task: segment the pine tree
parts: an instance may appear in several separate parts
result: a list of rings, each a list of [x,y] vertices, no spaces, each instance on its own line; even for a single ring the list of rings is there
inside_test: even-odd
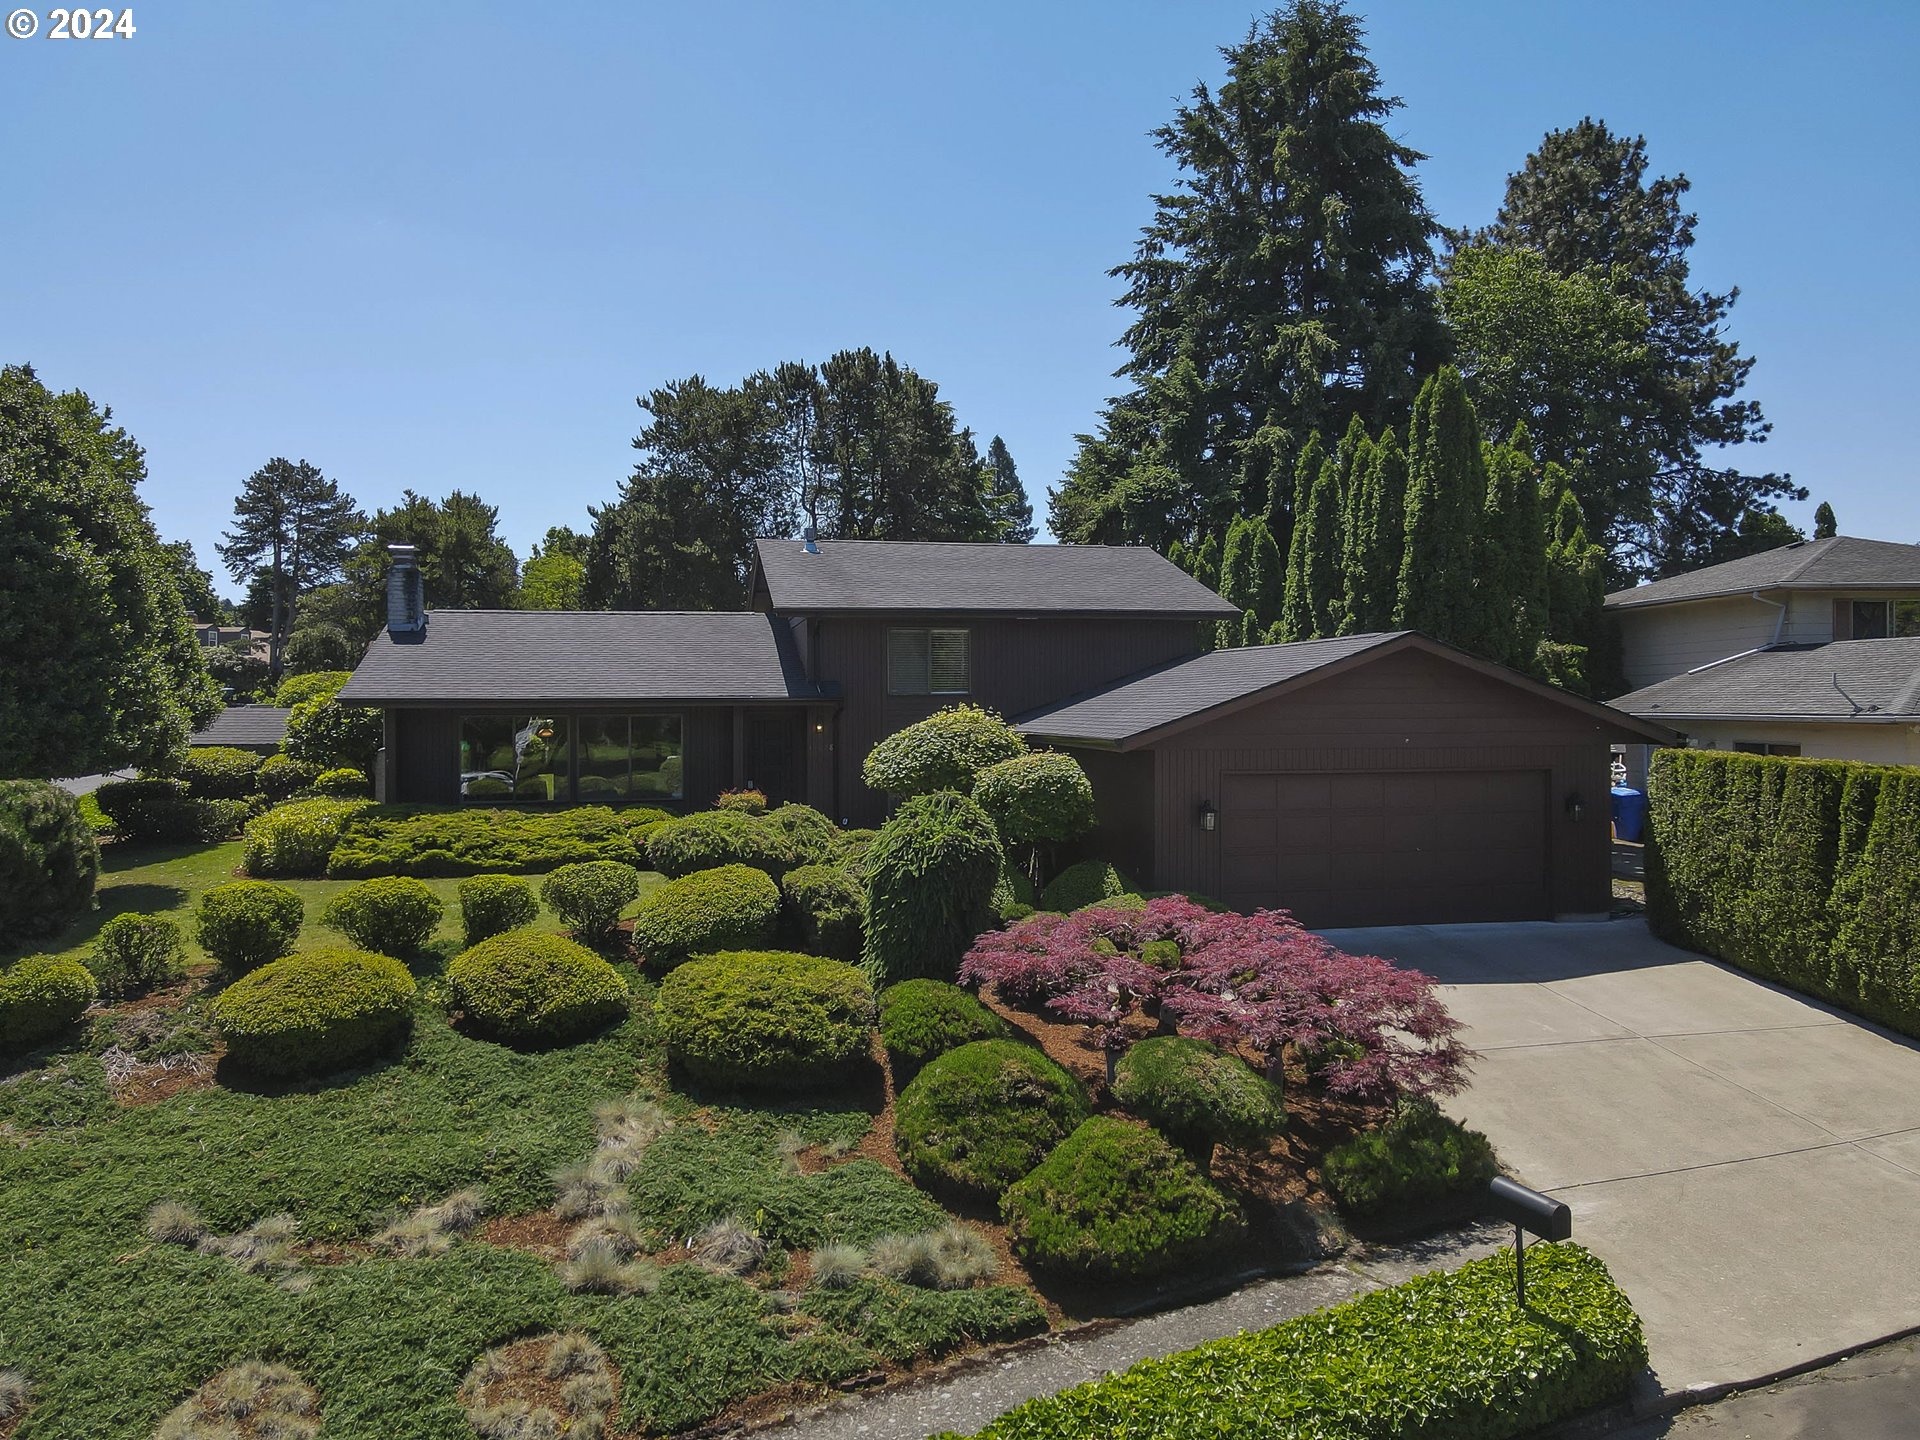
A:
[[[282,664],[282,651],[293,624],[298,595],[337,578],[365,522],[350,497],[311,463],[276,457],[247,478],[235,503],[235,524],[215,547],[235,580],[245,583],[262,574],[269,576],[269,676],[278,681]]]
[[[1834,538],[1838,535],[1836,515],[1830,503],[1823,501],[1816,509],[1814,539]]]
[[[1476,419],[1459,373],[1447,365],[1429,379],[1416,403],[1409,447],[1404,547],[1393,623],[1477,652],[1485,643],[1472,611],[1476,541],[1487,494],[1486,467]]]
[[[1489,481],[1475,600],[1480,632],[1487,640],[1486,656],[1520,670],[1532,668],[1546,627],[1547,541],[1542,521],[1531,441],[1524,424],[1517,424],[1507,443],[1490,447],[1488,458]]]
[[[1342,536],[1340,525],[1340,466],[1334,458],[1324,460],[1296,521],[1288,565],[1280,632],[1287,641],[1320,638],[1338,633],[1344,608],[1343,573],[1341,567]]]
[[[1393,427],[1388,427],[1370,448],[1364,473],[1356,483],[1347,559],[1344,564],[1346,633],[1376,633],[1393,627],[1404,544],[1407,468],[1406,456]]]
[[[1010,452],[1000,436],[995,435],[990,443],[985,463],[985,501],[989,519],[997,539],[1004,543],[1029,544],[1036,534],[1031,505]]]

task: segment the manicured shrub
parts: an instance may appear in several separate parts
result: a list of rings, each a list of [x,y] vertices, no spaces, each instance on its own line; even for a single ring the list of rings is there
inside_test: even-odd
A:
[[[347,831],[348,823],[372,808],[367,801],[318,798],[282,804],[248,822],[243,833],[243,868],[254,877],[314,878],[328,873],[329,859]]]
[[[762,952],[727,952],[683,963],[662,981],[654,1006],[654,1022],[666,1052],[697,1079],[721,1086],[752,1088],[812,1086],[842,1078],[848,1065],[868,1054],[874,1019],[874,999],[868,979],[853,966],[816,956]]]
[[[727,865],[748,865],[777,876],[791,866],[794,856],[781,829],[760,817],[729,811],[709,811],[672,819],[651,829],[646,836],[646,852],[653,869],[674,878]]]
[[[1004,1194],[1001,1207],[1015,1252],[1037,1269],[1095,1279],[1138,1279],[1163,1274],[1214,1253],[1244,1232],[1237,1206],[1155,1130],[1112,1117],[1090,1117]]]
[[[879,995],[881,1041],[898,1070],[916,1070],[935,1057],[975,1041],[1012,1039],[1014,1032],[1008,1023],[969,993],[955,985],[929,979],[915,979],[892,985]]]
[[[290,709],[312,699],[330,697],[342,689],[351,678],[352,672],[347,670],[334,671],[319,671],[284,677],[274,695],[273,703],[276,707]]]
[[[578,1038],[625,1017],[631,997],[626,982],[609,962],[580,944],[559,936],[516,930],[500,934],[460,953],[445,971],[453,999],[474,1029],[508,1043],[526,1045],[555,1044]]]
[[[470,947],[495,935],[531,924],[537,919],[540,906],[532,885],[522,878],[505,875],[478,875],[462,880],[458,888],[465,944]]]
[[[867,872],[867,855],[878,835],[878,829],[856,828],[841,831],[837,863],[864,882]]]
[[[1085,1090],[1071,1074],[1033,1047],[1007,1040],[975,1041],[931,1059],[899,1096],[896,1105],[896,1144],[903,1167],[920,1185],[973,1198],[994,1199],[1033,1167],[1092,1112]]]
[[[1344,1212],[1363,1220],[1414,1220],[1480,1199],[1497,1171],[1494,1153],[1488,1138],[1443,1114],[1428,1100],[1412,1100],[1398,1105],[1384,1126],[1354,1135],[1326,1154],[1322,1169],[1328,1190]]]
[[[680,964],[691,956],[764,945],[772,939],[780,914],[781,896],[779,888],[765,872],[745,865],[731,864],[692,873],[671,881],[648,894],[635,912],[632,940],[651,968],[664,969]]]
[[[1031,752],[1003,760],[981,771],[973,787],[973,797],[992,819],[1003,841],[1011,845],[1043,845],[1071,840],[1093,828],[1096,819],[1092,786],[1078,761],[1067,755],[1054,752]]]
[[[797,866],[818,865],[835,865],[841,863],[845,847],[845,835],[826,816],[806,805],[788,802],[765,815],[765,823],[784,836],[791,863]]]
[[[662,814],[653,810],[615,810],[602,806],[580,806],[550,811],[465,809],[414,813],[370,806],[336,844],[326,867],[330,878],[363,878],[376,875],[407,874],[426,878],[495,873],[545,873],[567,864],[613,859],[637,868],[645,859],[635,831],[644,828],[644,817]]]
[[[1132,883],[1112,865],[1101,860],[1085,860],[1069,866],[1047,883],[1040,893],[1038,908],[1044,911],[1068,913],[1099,902],[1133,893]]]
[[[185,782],[191,796],[203,799],[240,799],[255,792],[257,775],[262,763],[262,756],[233,746],[189,747],[173,768],[173,776]]]
[[[207,799],[191,801],[194,827],[193,838],[209,842],[229,840],[239,833],[255,814],[255,807],[242,799]]]
[[[372,707],[345,704],[330,696],[316,696],[296,704],[289,714],[282,748],[289,756],[323,768],[346,766],[368,771],[383,740],[384,726],[382,710]]]
[[[92,905],[99,869],[98,844],[74,797],[51,783],[34,780],[0,780],[0,948],[9,948],[33,938],[55,934]]]
[[[322,917],[324,923],[340,931],[359,948],[398,957],[415,955],[429,940],[444,914],[444,904],[423,881],[410,877],[382,877],[359,882],[342,891],[327,904]]]
[[[371,794],[371,787],[367,773],[363,770],[351,767],[337,767],[321,771],[315,778],[310,788],[316,795],[345,798],[363,798]]]
[[[990,921],[989,901],[1001,866],[1002,851],[990,819],[969,797],[941,791],[908,799],[882,828],[867,855],[868,897],[864,963],[877,985],[920,976],[952,981],[968,946]]]
[[[113,830],[112,823],[100,807],[96,794],[88,793],[75,797],[82,818],[96,838],[111,834]]]
[[[1036,894],[1031,880],[1022,869],[1007,864],[1004,855],[1000,870],[990,897],[990,908],[994,916],[1003,924],[1011,924],[1035,914]]]
[[[230,984],[213,1003],[211,1014],[233,1060],[248,1069],[264,1075],[316,1074],[341,1069],[396,1039],[409,1023],[416,985],[404,966],[392,957],[341,947],[306,951],[266,963]]]
[[[855,963],[861,954],[865,896],[863,885],[846,871],[833,866],[812,864],[792,870],[780,881],[788,926],[808,951]]]
[[[166,916],[125,913],[108,918],[99,931],[85,963],[103,996],[119,999],[181,978],[185,972],[185,952],[180,926]]]
[[[320,768],[284,754],[267,756],[261,763],[255,777],[260,791],[273,801],[285,800],[313,784],[320,774]]]
[[[1467,1440],[1508,1440],[1593,1408],[1624,1400],[1648,1363],[1641,1322],[1601,1261],[1575,1244],[1541,1244],[1527,1258],[1528,1307],[1514,1305],[1514,1258],[1504,1251],[1451,1272],[1432,1272],[1315,1313],[1137,1364],[1124,1372],[1024,1403],[978,1432],[977,1440],[1076,1440],[1151,1434],[1157,1440],[1292,1440],[1309,1435],[1334,1440],[1408,1440],[1415,1436]]]
[[[1026,753],[1026,741],[995,713],[972,705],[956,705],[906,727],[876,744],[862,763],[862,781],[871,788],[895,796],[917,795],[944,790],[971,792],[978,775],[992,764]]]
[[[546,905],[572,926],[579,939],[591,944],[607,943],[615,934],[622,911],[639,895],[639,876],[632,867],[617,861],[590,861],[563,866],[551,873],[542,884],[541,895]]]
[[[196,911],[196,939],[231,974],[249,971],[291,952],[303,922],[303,905],[297,893],[284,886],[260,880],[242,880],[215,886],[204,893]]]
[[[197,799],[191,795],[186,781],[169,777],[144,777],[134,780],[105,782],[96,789],[95,798],[121,838],[139,841],[180,843],[223,839],[232,834],[248,813],[244,801]]]
[[[0,1054],[16,1055],[63,1031],[79,1019],[96,997],[97,989],[93,977],[81,963],[70,958],[47,955],[30,955],[0,971]]]
[[[1158,1129],[1193,1157],[1203,1171],[1208,1168],[1215,1144],[1241,1149],[1262,1146],[1286,1124],[1280,1087],[1206,1041],[1177,1035],[1145,1039],[1127,1050],[1117,1063],[1114,1098]]]
[[[761,790],[749,788],[722,792],[715,800],[715,809],[737,812],[755,816],[764,815],[768,808],[768,797]]]

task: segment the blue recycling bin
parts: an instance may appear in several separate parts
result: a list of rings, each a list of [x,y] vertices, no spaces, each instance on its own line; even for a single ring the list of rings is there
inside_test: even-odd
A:
[[[1647,797],[1643,791],[1628,786],[1616,786],[1611,789],[1611,812],[1615,839],[1632,843],[1642,843],[1648,807]]]

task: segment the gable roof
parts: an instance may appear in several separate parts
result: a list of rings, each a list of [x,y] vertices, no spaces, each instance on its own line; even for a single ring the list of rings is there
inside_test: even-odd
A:
[[[1391,652],[1415,649],[1438,656],[1583,713],[1622,732],[1669,743],[1674,737],[1667,730],[1409,631],[1401,631],[1214,651],[1131,676],[1112,685],[1018,717],[1014,728],[1033,738],[1132,749],[1251,701],[1272,697]]]
[[[1776,589],[1825,589],[1920,588],[1920,545],[1841,536],[1790,544],[1609,594],[1604,601],[1608,609],[1622,609]]]
[[[859,611],[1079,615],[1155,614],[1215,618],[1237,618],[1239,610],[1150,548],[1123,546],[821,540],[812,554],[796,539],[757,539],[753,594],[778,612],[846,613]]]
[[[1729,659],[1622,696],[1612,704],[1640,716],[1672,723],[1692,719],[1722,719],[1913,723],[1920,720],[1920,638],[1904,637],[1839,642],[1811,647],[1764,650]]]
[[[343,701],[370,704],[472,703],[476,704],[680,702],[757,702],[821,698],[797,660],[787,622],[756,612],[600,612],[435,610],[423,633],[396,637],[382,630],[340,694]]]
[[[280,744],[284,739],[290,709],[263,705],[237,705],[227,707],[206,726],[189,737],[189,746],[225,746],[250,747]]]

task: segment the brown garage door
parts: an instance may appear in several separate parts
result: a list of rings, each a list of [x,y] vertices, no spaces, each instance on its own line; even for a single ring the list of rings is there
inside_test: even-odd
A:
[[[1549,918],[1547,838],[1547,777],[1545,771],[1438,771],[1432,772],[1229,774],[1223,777],[1220,829],[1223,899],[1239,908],[1280,905],[1306,923],[1318,927]]]

